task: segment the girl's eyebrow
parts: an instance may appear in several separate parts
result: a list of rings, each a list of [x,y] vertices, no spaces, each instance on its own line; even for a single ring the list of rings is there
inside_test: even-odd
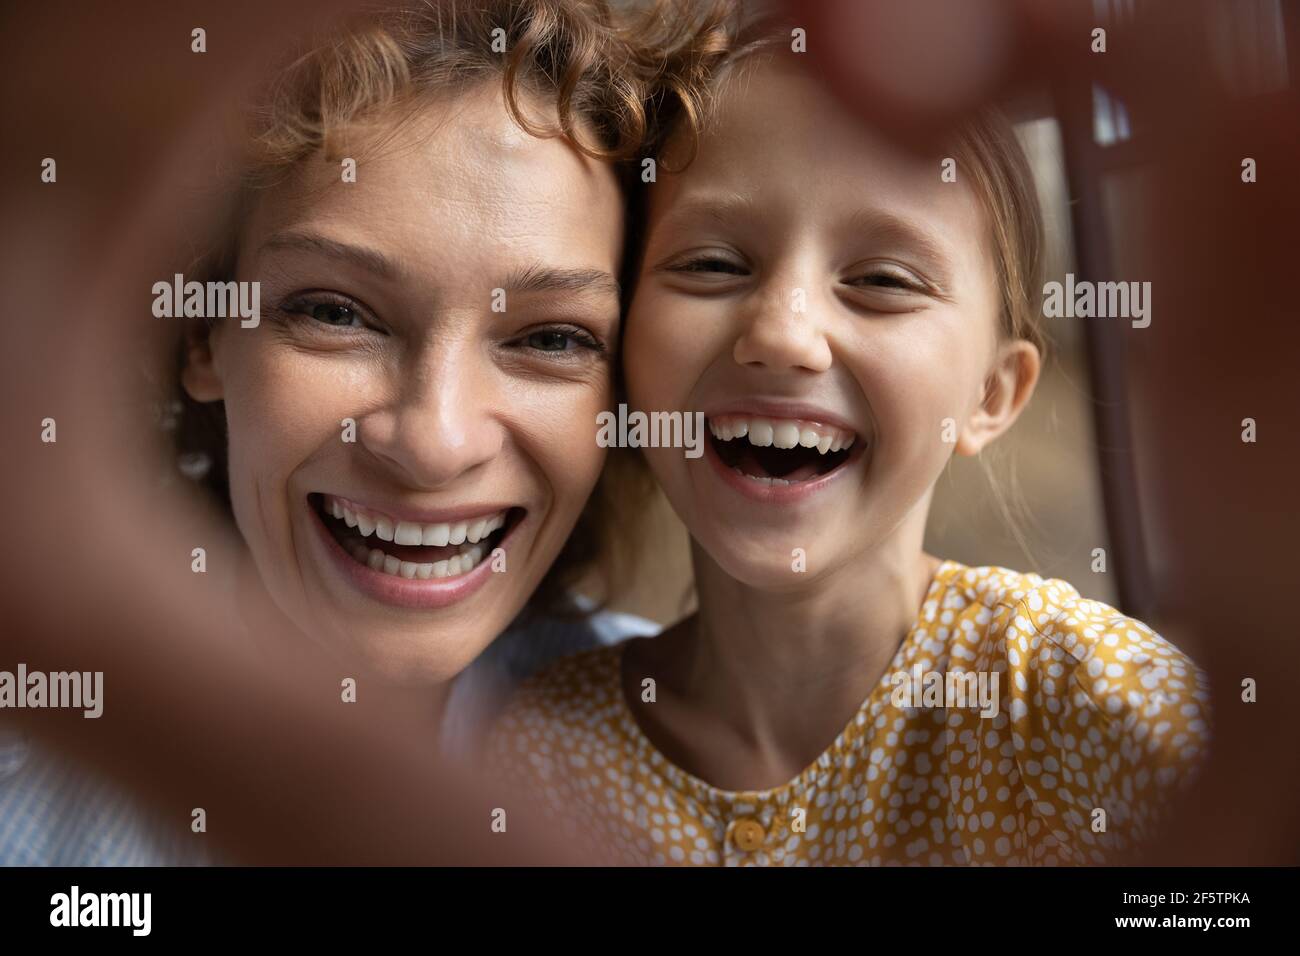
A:
[[[873,242],[900,248],[914,254],[925,267],[934,283],[945,290],[951,286],[951,257],[942,240],[919,222],[878,209],[864,209],[856,212],[848,218],[848,228],[852,236],[866,236]]]
[[[758,206],[750,196],[737,192],[709,193],[689,196],[673,203],[672,207],[665,212],[661,224],[667,226],[671,226],[697,219],[710,219],[722,224],[734,224],[737,219],[754,215]]]
[[[866,236],[874,242],[901,248],[915,255],[931,275],[934,283],[943,288],[949,288],[952,268],[950,254],[944,242],[932,231],[917,221],[877,208],[858,209],[846,221],[846,233],[856,238]],[[675,202],[662,218],[659,226],[669,228],[701,219],[709,219],[725,226],[758,214],[758,204],[747,193],[731,192],[690,196]]]

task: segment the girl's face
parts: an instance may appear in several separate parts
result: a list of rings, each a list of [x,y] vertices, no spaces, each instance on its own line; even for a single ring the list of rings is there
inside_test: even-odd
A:
[[[705,132],[695,159],[681,175],[663,175],[649,197],[647,243],[628,320],[625,360],[631,404],[642,410],[703,411],[713,436],[702,458],[686,459],[679,449],[645,450],[656,476],[697,543],[734,579],[778,591],[851,565],[856,557],[900,542],[918,553],[930,491],[954,448],[971,455],[1008,424],[1024,398],[1022,372],[1037,373],[1036,352],[1026,343],[998,343],[999,296],[986,220],[961,168],[955,184],[941,181],[941,157],[905,156],[870,135],[813,81],[791,69],[766,64],[743,72],[720,90],[716,122]],[[804,549],[806,574],[791,575],[795,548]]]
[[[618,346],[619,306],[616,279],[622,246],[623,204],[612,170],[582,157],[561,140],[529,137],[509,117],[493,84],[446,102],[431,104],[371,158],[359,157],[354,182],[342,182],[340,163],[310,158],[290,182],[263,195],[242,236],[236,279],[261,282],[262,321],[255,329],[220,321],[208,344],[192,350],[184,384],[196,399],[224,401],[229,433],[230,490],[236,520],[272,597],[308,634],[360,652],[364,662],[389,678],[413,683],[446,680],[464,668],[519,612],[561,549],[594,486],[604,460],[589,425],[612,398],[610,357]]]

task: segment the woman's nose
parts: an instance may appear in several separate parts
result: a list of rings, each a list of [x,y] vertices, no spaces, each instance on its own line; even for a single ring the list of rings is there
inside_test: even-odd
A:
[[[358,422],[359,441],[375,456],[414,488],[441,488],[471,474],[501,453],[505,430],[496,415],[498,400],[487,358],[469,343],[457,344],[442,341],[434,354],[421,357],[415,365],[403,367],[403,379],[392,392],[393,398]]]
[[[742,365],[779,371],[791,370],[826,371],[832,363],[831,349],[824,333],[825,305],[815,293],[815,287],[809,278],[801,283],[775,281],[767,285],[753,301],[734,346],[733,355],[736,362]]]

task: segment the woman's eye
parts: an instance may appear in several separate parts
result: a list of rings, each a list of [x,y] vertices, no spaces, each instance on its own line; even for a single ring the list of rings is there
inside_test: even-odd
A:
[[[363,329],[372,327],[374,323],[368,323],[366,319],[367,314],[362,307],[346,299],[323,295],[302,295],[285,300],[279,309],[283,314],[301,317],[321,326],[327,326],[339,329]]]
[[[531,333],[527,338],[527,344],[532,348],[542,351],[565,351],[573,340],[568,334],[551,330]]]
[[[315,320],[328,325],[339,327],[362,327],[364,324],[356,311],[348,306],[334,303],[317,303],[306,306],[305,313]]]
[[[542,352],[554,353],[574,351],[585,348],[602,352],[602,346],[589,334],[576,328],[572,329],[557,328],[555,329],[541,329],[530,332],[521,340],[526,347]]]

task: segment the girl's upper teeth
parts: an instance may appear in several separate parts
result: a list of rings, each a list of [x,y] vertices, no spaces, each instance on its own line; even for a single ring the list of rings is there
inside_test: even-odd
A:
[[[708,422],[710,430],[714,437],[724,441],[747,437],[750,444],[761,447],[774,446],[785,450],[799,446],[809,448],[816,447],[821,454],[847,449],[855,442],[855,433],[832,426],[804,420],[778,419],[753,416],[722,415],[710,418]]]
[[[364,538],[373,532],[380,539],[401,545],[432,546],[460,545],[466,542],[477,543],[505,525],[506,511],[457,522],[424,524],[397,520],[376,512],[366,511],[352,502],[330,495],[324,495],[324,507],[326,512],[344,521],[349,526],[357,529]]]

